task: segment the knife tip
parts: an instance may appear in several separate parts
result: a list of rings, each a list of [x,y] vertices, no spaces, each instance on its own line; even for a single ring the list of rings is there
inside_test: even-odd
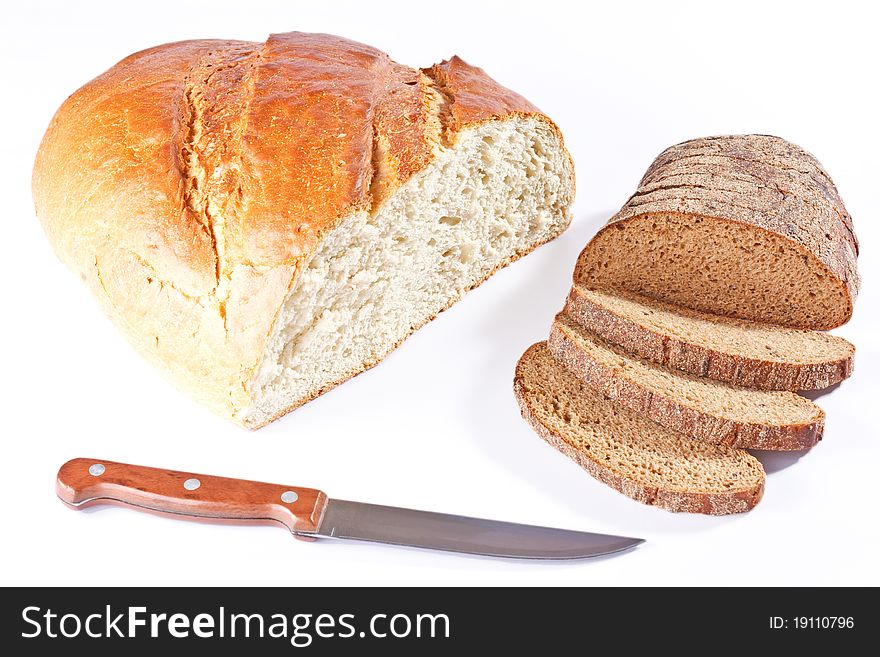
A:
[[[642,538],[626,537],[621,537],[621,544],[615,549],[609,550],[608,554],[613,554],[632,550],[646,542],[646,540]]]

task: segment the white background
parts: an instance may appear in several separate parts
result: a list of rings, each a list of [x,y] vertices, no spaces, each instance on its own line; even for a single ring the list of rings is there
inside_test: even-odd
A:
[[[400,584],[590,585],[595,584],[880,584],[877,494],[880,447],[877,374],[880,370],[878,180],[878,18],[863,2],[719,3],[442,2],[150,2],[6,4],[0,46],[3,73],[0,123],[4,130],[0,174],[4,212],[2,270],[2,529],[0,579],[1,584],[242,584],[267,585]],[[32,211],[29,176],[37,145],[53,113],[69,93],[131,52],[163,42],[204,36],[261,40],[269,33],[290,30],[331,32],[381,47],[400,62],[423,67],[457,53],[532,100],[560,124],[577,165],[578,191],[573,227],[562,237],[500,273],[412,337],[385,362],[259,432],[248,432],[212,415],[169,385],[124,343],[80,282],[57,262]],[[856,374],[818,401],[828,414],[825,440],[808,454],[760,456],[769,472],[765,498],[752,513],[730,518],[675,515],[631,501],[599,483],[539,439],[520,418],[511,390],[512,370],[524,348],[543,338],[566,293],[575,257],[596,229],[625,201],[653,157],[669,144],[704,135],[751,132],[779,134],[816,154],[839,185],[862,244],[863,289],[852,321],[836,332],[857,344]],[[621,557],[574,563],[517,562],[331,541],[304,544],[278,528],[201,525],[113,509],[78,514],[63,507],[53,493],[54,474],[63,462],[77,455],[319,488],[334,497],[643,537],[648,543]]]

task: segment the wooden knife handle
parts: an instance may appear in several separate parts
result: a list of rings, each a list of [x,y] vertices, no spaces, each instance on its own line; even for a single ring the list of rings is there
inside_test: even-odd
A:
[[[296,535],[316,533],[327,502],[327,496],[318,490],[167,470],[126,464],[96,459],[77,458],[67,462],[59,470],[56,483],[57,496],[65,503],[78,509],[97,504],[123,504],[149,511],[182,515],[199,519],[217,519],[237,522],[280,523],[286,526]]]

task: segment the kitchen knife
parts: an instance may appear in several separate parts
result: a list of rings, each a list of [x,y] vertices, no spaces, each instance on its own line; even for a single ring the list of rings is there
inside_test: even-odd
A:
[[[193,518],[263,523],[279,523],[286,526],[296,537],[309,540],[321,537],[348,539],[499,557],[539,559],[574,559],[606,555],[627,550],[643,542],[639,539],[519,524],[331,499],[319,490],[180,472],[93,459],[78,458],[65,463],[58,472],[56,486],[58,497],[70,507],[80,509],[96,504],[123,504],[149,511],[174,514]]]

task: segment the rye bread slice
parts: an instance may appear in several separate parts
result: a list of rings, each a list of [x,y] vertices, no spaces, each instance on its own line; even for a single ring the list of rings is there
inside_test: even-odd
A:
[[[544,342],[532,346],[524,353],[516,367],[514,390],[523,416],[544,440],[580,465],[600,481],[635,500],[670,511],[722,515],[748,511],[757,504],[763,494],[765,475],[760,461],[743,450],[696,441],[658,425],[619,404],[603,398],[554,359]]]
[[[559,362],[601,395],[608,397],[663,426],[698,440],[732,447],[771,450],[797,450],[811,447],[821,439],[825,413],[811,401],[787,391],[766,391],[737,387],[721,382],[678,372],[634,356],[604,341],[561,313],[553,323],[548,344],[549,350]]]
[[[762,135],[735,135],[695,140],[669,148],[657,157],[627,202],[594,237],[579,256],[573,280],[592,289],[634,292],[670,303],[718,315],[796,328],[830,329],[849,321],[860,283],[856,264],[858,247],[852,221],[830,177],[812,155],[781,138]]]
[[[670,368],[736,385],[766,390],[818,390],[838,383],[852,375],[855,347],[845,339],[822,332],[787,328],[702,313],[634,294],[625,294],[589,289],[575,284],[569,293],[564,311],[570,318],[608,342],[621,347],[630,353]]]

